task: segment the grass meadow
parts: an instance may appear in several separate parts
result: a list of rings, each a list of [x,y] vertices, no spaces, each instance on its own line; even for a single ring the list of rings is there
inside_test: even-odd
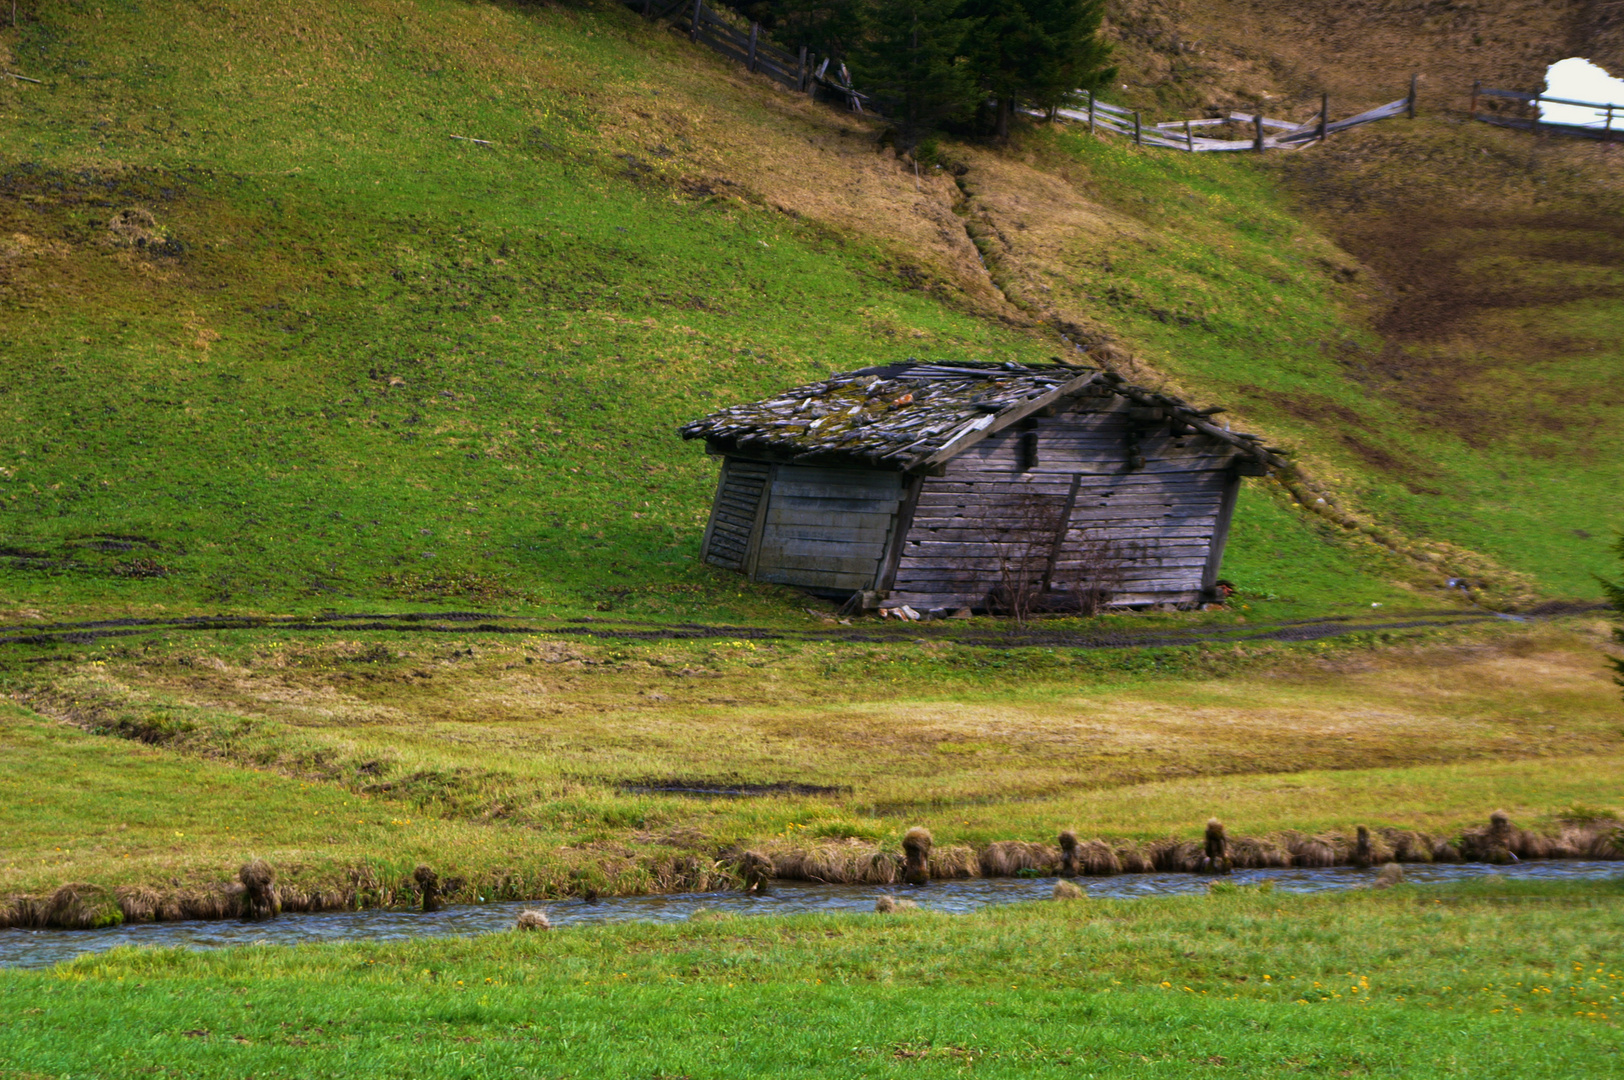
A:
[[[1602,623],[1577,621],[1565,628],[1466,627],[1416,631],[1410,640],[1085,652],[905,639],[884,646],[812,641],[596,642],[535,638],[301,640],[238,634],[147,651],[122,645],[7,682],[12,701],[0,726],[0,788],[11,808],[0,861],[0,892],[41,895],[70,880],[182,893],[215,887],[253,856],[271,860],[288,886],[354,896],[357,903],[413,904],[412,867],[431,864],[463,899],[702,889],[735,881],[732,851],[849,859],[896,849],[906,828],[927,826],[948,860],[1004,839],[1051,843],[1062,828],[1125,842],[1194,837],[1214,814],[1236,834],[1349,833],[1359,824],[1450,836],[1503,808],[1523,827],[1552,830],[1567,817],[1615,813],[1624,746],[1617,695],[1599,651]],[[747,790],[748,797],[667,793],[660,788]]]
[[[1237,835],[1344,834],[1362,824],[1453,836],[1499,808],[1533,831],[1618,815],[1624,732],[1601,621],[1587,615],[1449,625],[1472,610],[1453,578],[1493,607],[1592,599],[1619,516],[1618,296],[1611,160],[1550,147],[1518,159],[1514,137],[1429,118],[1346,139],[1333,176],[1305,152],[1284,163],[1144,152],[1068,130],[1031,128],[1005,149],[946,139],[921,171],[880,144],[881,125],[788,95],[609,0],[25,4],[0,35],[0,86],[0,905],[67,890],[115,911],[114,893],[180,913],[261,857],[289,890],[351,904],[409,906],[415,866],[433,865],[453,901],[736,887],[742,850],[870,859],[920,824],[960,863],[1000,839],[1052,843],[1061,828],[1129,843],[1195,837],[1214,813]],[[187,953],[124,950],[39,972],[0,971],[0,1080],[79,1076],[887,1076],[901,1074],[1571,1076],[1617,1071],[1618,887],[1489,883],[1305,898],[1240,891],[1187,899],[1028,905],[960,917],[714,919],[441,941]],[[1014,640],[1000,624],[839,627],[829,606],[697,565],[716,467],[673,429],[699,414],[844,369],[912,357],[1046,361],[1078,341],[1298,452],[1312,514],[1275,481],[1247,482],[1223,568],[1240,589],[1229,609],[1043,624],[1055,633],[1211,635],[1191,645],[1107,649]],[[498,630],[200,629],[190,615],[453,610],[519,616]],[[1347,636],[1292,644],[1241,638],[1292,619],[1342,620]],[[61,621],[171,619],[73,634]],[[749,789],[742,798],[674,793],[671,786]],[[1495,198],[1516,203],[1515,228],[1494,227]],[[1439,215],[1455,189],[1479,217]]]

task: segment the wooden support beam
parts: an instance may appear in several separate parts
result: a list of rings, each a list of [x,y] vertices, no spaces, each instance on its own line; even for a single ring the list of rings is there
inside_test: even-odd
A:
[[[1408,118],[1413,120],[1416,114],[1418,74],[1412,73],[1407,103],[1407,112]]]
[[[1240,485],[1240,479],[1238,473],[1226,483],[1221,499],[1218,520],[1214,527],[1202,575],[1201,585],[1203,593],[1209,593],[1214,589],[1219,573]]]
[[[690,36],[691,40],[697,42],[703,13],[703,0],[695,0],[690,30]]]
[[[1143,145],[1141,115],[1139,111],[1133,112],[1134,122],[1134,136],[1136,145]]]
[[[752,22],[750,30],[747,60],[747,71],[754,73],[757,67],[757,57],[759,34],[759,23]]]
[[[1329,112],[1329,104],[1328,93],[1322,91],[1322,105],[1319,120],[1317,134],[1317,139],[1323,141],[1327,135],[1327,128]]]
[[[1049,591],[1064,542],[1071,529],[1071,519],[1075,509],[1078,493],[1082,478],[1080,474],[1074,474],[1065,503],[1058,517],[1054,538],[1047,556],[1045,568],[1041,580],[1041,591],[1045,592]]]
[[[1254,121],[1255,130],[1254,141],[1254,151],[1261,153],[1265,149],[1264,140],[1265,140],[1263,118],[1261,114],[1254,114]]]

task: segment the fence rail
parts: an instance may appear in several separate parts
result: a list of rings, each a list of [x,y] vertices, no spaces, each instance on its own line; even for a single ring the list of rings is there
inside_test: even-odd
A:
[[[1415,114],[1417,79],[1412,75],[1408,96],[1341,120],[1329,120],[1329,96],[1322,94],[1321,109],[1316,115],[1301,123],[1236,112],[1224,117],[1167,121],[1146,125],[1141,112],[1097,100],[1091,92],[1086,93],[1086,109],[1055,109],[1055,116],[1076,122],[1086,122],[1091,132],[1101,130],[1133,138],[1137,144],[1191,152],[1257,151],[1303,146],[1325,139],[1328,135],[1403,114],[1413,118]],[[1253,131],[1250,139],[1225,139],[1194,134],[1197,128],[1236,123],[1250,125]]]
[[[1484,87],[1480,81],[1474,81],[1469,111],[1472,119],[1504,127],[1604,141],[1624,141],[1624,104],[1589,102],[1545,96],[1541,94]],[[1598,121],[1588,124],[1571,124],[1543,119],[1541,115],[1545,104],[1593,110]],[[1484,99],[1488,99],[1491,111],[1496,101],[1511,101],[1515,107],[1532,111],[1532,115],[1504,115],[1496,111],[1484,112]]]
[[[1139,112],[1099,101],[1088,91],[1086,109],[1056,109],[1051,115],[1088,124],[1090,131],[1102,130],[1132,137],[1137,144],[1191,152],[1253,151],[1309,145],[1337,132],[1404,114],[1415,116],[1417,80],[1412,76],[1408,96],[1341,120],[1329,121],[1329,99],[1323,94],[1320,113],[1300,124],[1253,114],[1233,113],[1226,117],[1160,122],[1146,127]],[[872,98],[854,88],[845,65],[827,56],[821,60],[804,46],[794,55],[765,39],[757,22],[746,31],[718,15],[700,0],[622,0],[645,17],[657,20],[673,18],[686,25],[690,39],[745,65],[749,71],[763,74],[794,91],[841,102],[858,114],[872,110]],[[1235,123],[1250,124],[1254,137],[1240,140],[1195,135],[1196,128]],[[1485,91],[1506,96],[1519,96],[1501,91]]]
[[[870,97],[854,88],[844,64],[837,64],[831,71],[832,58],[825,58],[819,64],[817,55],[803,45],[795,55],[766,40],[758,23],[752,23],[747,32],[722,18],[702,0],[677,0],[673,3],[663,3],[659,0],[623,0],[646,17],[657,20],[674,17],[687,25],[690,39],[745,65],[750,72],[763,74],[793,91],[808,94],[815,98],[823,95],[843,102],[853,111],[863,113]]]

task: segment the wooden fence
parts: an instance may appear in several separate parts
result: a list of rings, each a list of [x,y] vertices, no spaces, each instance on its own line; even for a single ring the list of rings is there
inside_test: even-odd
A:
[[[1087,109],[1056,109],[1052,116],[1089,124],[1090,131],[1103,130],[1132,137],[1137,144],[1194,152],[1253,150],[1301,146],[1325,139],[1330,134],[1403,114],[1415,116],[1417,80],[1413,75],[1407,97],[1341,120],[1329,121],[1329,97],[1323,94],[1320,113],[1302,124],[1251,114],[1233,113],[1226,117],[1163,122],[1145,126],[1140,112],[1096,100],[1091,92],[1086,93]],[[853,112],[873,111],[870,97],[854,88],[845,65],[825,56],[821,61],[803,45],[795,55],[765,40],[758,22],[745,31],[711,11],[703,0],[622,0],[644,16],[655,20],[673,18],[686,28],[691,39],[745,65],[752,72],[763,74],[794,91],[843,102]],[[1236,123],[1252,127],[1252,138],[1236,140],[1196,135],[1194,129]]]
[[[1624,141],[1624,105],[1577,101],[1546,96],[1540,94],[1483,87],[1481,81],[1474,81],[1470,106],[1471,119],[1505,127],[1605,141]],[[1597,115],[1597,123],[1589,124],[1556,123],[1540,119],[1541,104],[1569,106],[1592,109]],[[1507,115],[1498,111],[1500,101],[1508,101],[1521,115]]]
[[[758,23],[752,23],[747,32],[720,17],[701,0],[623,0],[626,4],[652,19],[674,18],[688,28],[689,38],[743,64],[750,72],[763,74],[792,90],[817,98],[822,93],[844,103],[853,111],[862,113],[870,97],[854,89],[844,64],[825,57],[821,61],[803,45],[795,55],[766,40]]]
[[[1191,152],[1254,151],[1301,146],[1326,139],[1331,134],[1403,114],[1414,118],[1418,80],[1412,75],[1408,96],[1340,120],[1329,120],[1330,106],[1328,95],[1323,95],[1319,113],[1302,123],[1273,119],[1258,114],[1232,113],[1225,117],[1145,124],[1141,112],[1099,101],[1089,92],[1085,109],[1055,109],[1055,115],[1075,122],[1086,122],[1091,132],[1102,130],[1133,138],[1137,144]],[[1195,134],[1196,129],[1237,123],[1252,128],[1250,139],[1214,138]]]

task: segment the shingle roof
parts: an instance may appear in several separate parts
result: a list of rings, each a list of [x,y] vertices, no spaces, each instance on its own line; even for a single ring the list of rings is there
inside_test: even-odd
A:
[[[1205,420],[1214,410],[1196,411],[1181,400],[1128,385],[1114,374],[1081,367],[913,361],[862,369],[789,390],[774,398],[724,409],[678,428],[684,439],[704,438],[726,449],[783,454],[793,461],[850,459],[904,470],[944,460],[981,438],[1057,400],[1102,382],[1141,405],[1164,408],[1184,422],[1234,445],[1271,466],[1284,464],[1254,436],[1235,435]]]

